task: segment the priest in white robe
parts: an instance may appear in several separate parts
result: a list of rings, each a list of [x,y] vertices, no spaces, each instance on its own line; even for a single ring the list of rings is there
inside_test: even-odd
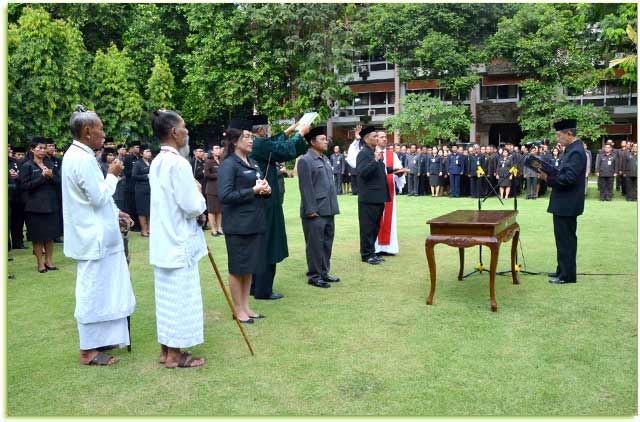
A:
[[[385,255],[396,255],[399,251],[397,228],[396,195],[396,187],[400,192],[404,188],[406,181],[402,164],[399,158],[392,148],[387,148],[387,135],[385,131],[379,131],[377,150],[383,151],[385,166],[388,169],[393,169],[393,172],[388,172],[387,176],[387,180],[391,201],[386,203],[377,239],[375,245],[375,250],[376,254]]]
[[[70,128],[74,141],[64,156],[61,168],[63,211],[65,240],[64,245],[64,255],[77,261],[76,296],[75,316],[80,340],[80,363],[87,365],[111,365],[120,361],[96,349],[116,345],[122,347],[130,344],[127,317],[133,313],[136,304],[132,288],[119,224],[121,220],[133,223],[128,215],[119,211],[112,197],[124,166],[117,160],[110,165],[105,179],[93,152],[101,148],[105,136],[102,122],[95,112],[86,112],[80,105],[70,119]]]
[[[152,127],[155,135],[162,143],[161,151],[151,163],[149,177],[151,191],[149,253],[150,264],[154,267],[157,337],[161,347],[160,361],[168,368],[190,368],[204,365],[204,359],[193,357],[190,352],[180,350],[204,343],[203,310],[198,261],[208,253],[203,232],[198,221],[204,213],[206,207],[200,184],[194,179],[191,167],[185,156],[188,152],[188,132],[182,118],[173,111],[159,110],[154,113]]]

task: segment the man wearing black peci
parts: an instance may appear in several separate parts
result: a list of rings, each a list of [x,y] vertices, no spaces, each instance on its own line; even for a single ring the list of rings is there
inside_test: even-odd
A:
[[[556,273],[549,275],[554,278],[548,281],[553,284],[561,284],[576,283],[576,264],[577,242],[576,232],[577,226],[577,217],[583,213],[584,207],[585,170],[587,159],[583,144],[576,139],[576,120],[563,120],[554,124],[557,140],[565,149],[558,175],[554,176],[541,172],[540,176],[552,189],[549,205],[547,211],[553,215],[554,231],[557,253],[557,268]]]
[[[383,152],[376,152],[377,138],[377,133],[374,125],[363,128],[360,135],[364,141],[364,145],[357,157],[358,183],[359,188],[358,195],[358,212],[360,231],[360,251],[362,261],[375,266],[383,261],[375,254],[375,242],[378,234],[385,203],[391,200],[386,177],[387,172],[393,172],[393,168],[387,169],[384,164]]]

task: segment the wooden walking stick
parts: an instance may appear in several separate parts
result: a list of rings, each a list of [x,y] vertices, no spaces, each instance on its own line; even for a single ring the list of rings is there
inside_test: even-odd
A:
[[[220,274],[209,247],[207,247],[208,251],[208,256],[218,280],[222,290],[236,322],[247,345],[252,356],[255,354],[252,348],[244,330],[239,320],[237,317],[235,309],[227,291],[225,287]]]

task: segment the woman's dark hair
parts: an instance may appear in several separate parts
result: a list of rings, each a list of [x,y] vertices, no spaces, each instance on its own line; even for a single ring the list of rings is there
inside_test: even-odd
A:
[[[235,142],[237,142],[243,133],[241,130],[233,128],[228,128],[224,134],[224,139],[223,143],[225,148],[224,159],[228,158],[230,156],[235,153],[235,149],[236,147]]]
[[[153,116],[151,125],[154,134],[158,139],[163,140],[169,136],[170,130],[178,125],[182,119],[180,115],[173,111],[169,110],[162,109],[158,109],[153,112]]]
[[[552,154],[553,156],[553,151],[557,151],[559,157],[560,153],[560,151],[558,147],[554,147],[552,150]]]

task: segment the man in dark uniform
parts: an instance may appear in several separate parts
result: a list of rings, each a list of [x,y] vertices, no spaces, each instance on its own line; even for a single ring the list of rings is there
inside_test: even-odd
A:
[[[374,126],[368,126],[361,130],[361,136],[364,141],[363,147],[357,157],[357,165],[359,182],[358,203],[358,213],[360,237],[360,252],[362,261],[372,265],[379,264],[384,261],[375,254],[375,243],[377,238],[384,209],[385,203],[391,200],[386,175],[393,172],[393,168],[386,168],[384,162],[384,151],[377,152],[376,147],[378,139],[378,134]]]
[[[479,149],[478,145],[474,145],[472,154],[469,157],[469,165],[470,187],[470,193],[472,198],[478,198],[483,196],[483,184],[482,177],[478,175],[478,167],[483,168],[484,170],[485,162],[485,157],[479,154]]]
[[[334,218],[339,212],[336,187],[334,183],[335,171],[328,158],[324,155],[328,148],[328,143],[324,128],[317,127],[309,131],[305,138],[309,145],[309,151],[300,158],[297,165],[301,200],[300,213],[306,246],[306,256],[308,268],[307,276],[308,284],[321,288],[328,288],[331,282],[339,282],[340,279],[329,275],[330,269],[330,262],[335,229]],[[340,161],[344,163],[344,158]]]
[[[253,130],[255,137],[250,157],[257,162],[268,183],[272,190],[272,194],[265,201],[265,217],[266,227],[262,260],[264,271],[254,274],[252,279],[251,292],[256,299],[269,300],[276,300],[282,298],[282,294],[273,293],[273,285],[276,272],[276,264],[288,257],[288,249],[282,199],[278,183],[278,163],[290,161],[307,152],[308,146],[303,136],[307,134],[311,128],[307,125],[298,126],[297,122],[278,135],[270,136],[270,128],[266,115],[255,115],[251,117],[253,124]],[[297,128],[298,132],[292,138],[288,139],[289,135]]]
[[[539,177],[546,181],[552,190],[547,212],[553,214],[554,231],[557,253],[557,271],[549,276],[553,277],[549,282],[553,284],[561,284],[576,283],[577,225],[577,217],[583,213],[585,200],[584,193],[586,158],[583,144],[576,139],[576,120],[564,120],[554,124],[557,141],[566,148],[557,177],[541,172]]]
[[[11,202],[10,200],[11,212],[11,222],[10,227],[11,235],[12,249],[28,249],[24,244],[23,236],[25,219],[24,211],[25,205],[25,198],[21,189],[19,177],[22,165],[25,160],[24,156],[26,148],[17,146],[13,148],[14,156],[9,159],[9,169],[10,173],[15,173],[15,178],[13,178],[15,184]]]
[[[418,157],[419,157],[416,153],[416,145],[412,144],[408,152],[405,157],[407,162],[406,168],[408,168],[409,172],[407,176],[407,180],[408,190],[407,189],[408,196],[418,196]]]
[[[336,189],[337,194],[342,194],[342,173],[344,172],[345,160],[343,155],[340,151],[340,148],[337,144],[334,148],[334,153],[331,157],[331,162],[332,172],[334,180],[334,184]]]
[[[125,192],[126,212],[134,222],[134,225],[131,231],[138,232],[141,230],[137,212],[136,213],[135,190],[135,181],[132,174],[134,164],[140,159],[140,141],[134,141],[129,144],[129,155],[125,157],[123,162],[124,168],[123,174],[125,175]]]
[[[460,196],[460,188],[461,176],[465,171],[465,162],[463,154],[459,152],[457,145],[452,145],[452,151],[448,158],[447,166],[450,180],[450,197],[459,198]]]
[[[595,171],[598,178],[598,189],[600,193],[600,201],[611,201],[613,193],[614,179],[615,175],[619,173],[618,157],[612,152],[612,148],[610,144],[605,145],[603,153],[598,155],[595,166]]]
[[[423,146],[422,145],[418,163],[419,167],[418,178],[418,193],[420,196],[430,194],[430,188],[429,179],[427,175],[429,162],[432,157],[431,151],[432,153],[431,147]]]
[[[625,157],[624,173],[623,174],[624,178],[626,199],[628,201],[637,201],[637,159],[638,147],[636,143],[632,147],[632,151],[626,154]]]

